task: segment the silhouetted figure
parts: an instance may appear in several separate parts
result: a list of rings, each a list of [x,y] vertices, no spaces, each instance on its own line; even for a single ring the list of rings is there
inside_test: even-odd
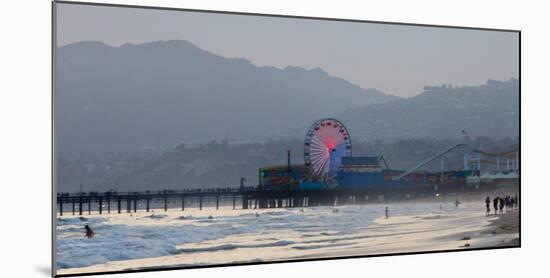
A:
[[[387,220],[389,217],[389,213],[388,206],[386,206],[385,209],[385,216]]]
[[[518,208],[519,204],[519,201],[517,193],[514,198],[515,200],[515,208]]]
[[[85,233],[84,238],[89,239],[91,239],[95,234],[91,228],[90,229],[89,225],[85,225]]]
[[[505,203],[503,198],[499,198],[499,213],[502,213]]]
[[[510,196],[508,195],[506,195],[504,199],[504,205],[506,209],[506,211],[508,211],[510,207]]]
[[[494,198],[493,201],[493,207],[495,212],[495,216],[498,212],[499,198],[498,196]]]
[[[485,200],[486,206],[486,215],[487,217],[490,213],[490,205],[491,201],[490,196],[487,196]]]

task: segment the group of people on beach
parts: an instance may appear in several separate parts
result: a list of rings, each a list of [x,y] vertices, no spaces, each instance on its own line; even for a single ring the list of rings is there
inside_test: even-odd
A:
[[[513,209],[517,209],[519,202],[518,196],[517,194],[514,196],[507,195],[503,198],[499,196],[495,197],[492,201],[495,215],[503,212],[504,207],[507,211]],[[486,216],[489,216],[491,213],[491,200],[490,196],[487,196],[485,200],[486,208]]]

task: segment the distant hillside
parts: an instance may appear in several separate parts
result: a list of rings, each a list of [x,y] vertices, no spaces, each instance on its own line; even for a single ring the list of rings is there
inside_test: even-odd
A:
[[[371,140],[375,139],[390,140],[408,138],[458,138],[462,136],[461,131],[466,130],[471,136],[506,137],[519,137],[519,84],[518,80],[513,79],[509,81],[501,81],[489,80],[486,85],[462,87],[451,87],[447,85],[439,87],[426,87],[424,92],[412,98],[397,100],[387,103],[351,109],[336,117],[347,125],[354,140]]]
[[[59,164],[58,187],[60,192],[77,192],[82,184],[84,191],[105,191],[114,189],[119,191],[225,187],[237,187],[241,177],[245,177],[249,186],[258,184],[258,169],[265,166],[286,164],[286,150],[291,149],[291,164],[303,164],[303,141],[299,139],[283,139],[269,141],[262,143],[247,143],[236,145],[230,145],[225,142],[211,142],[192,147],[180,145],[151,158],[86,160],[60,160]],[[409,139],[409,140],[358,142],[353,143],[353,154],[358,155],[383,155],[392,169],[410,169],[422,161],[457,143],[464,142],[459,139]],[[517,149],[517,138],[496,139],[485,137],[476,137],[468,142],[473,148],[495,153]],[[463,153],[455,152],[446,155],[445,162],[447,169],[460,169],[463,165]],[[423,169],[440,170],[440,163],[438,159]],[[484,170],[493,165],[483,164]]]
[[[58,149],[62,154],[88,155],[102,153],[134,152],[143,149],[154,149],[170,147],[180,142],[195,142],[216,139],[227,139],[231,141],[244,141],[263,140],[273,136],[288,135],[290,131],[319,118],[334,115],[356,106],[387,102],[397,98],[374,90],[365,90],[342,79],[333,77],[320,69],[308,70],[296,67],[281,69],[266,67],[257,67],[243,59],[227,58],[207,52],[184,40],[151,42],[137,45],[129,44],[113,47],[97,42],[81,42],[59,48],[57,53],[56,106],[56,126]]]

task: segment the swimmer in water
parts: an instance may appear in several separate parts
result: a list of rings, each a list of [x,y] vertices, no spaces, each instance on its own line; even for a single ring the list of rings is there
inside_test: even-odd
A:
[[[95,234],[91,228],[90,229],[89,225],[85,225],[85,233],[84,238],[89,239],[91,239]]]

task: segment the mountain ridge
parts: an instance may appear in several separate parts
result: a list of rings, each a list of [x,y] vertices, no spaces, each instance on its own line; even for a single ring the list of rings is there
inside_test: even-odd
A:
[[[392,140],[406,138],[455,138],[462,136],[461,131],[466,130],[477,136],[502,137],[519,137],[519,81],[513,78],[507,81],[488,80],[486,84],[475,86],[452,87],[444,85],[438,87],[426,86],[424,91],[419,95],[409,98],[405,98],[381,104],[349,109],[336,117],[345,122],[349,129],[360,137],[373,139]]]
[[[115,47],[99,42],[83,42],[66,45],[57,49],[56,62],[56,121],[60,153],[78,153],[87,154],[137,151],[145,146],[166,147],[182,142],[204,141],[214,139],[227,139],[232,141],[253,140],[264,140],[284,134],[306,122],[314,121],[318,118],[334,115],[359,104],[370,104],[396,100],[395,96],[386,95],[378,91],[367,91],[343,79],[331,76],[321,69],[309,70],[291,66],[284,69],[257,67],[248,60],[241,58],[227,58],[204,50],[185,40],[175,40],[122,45]],[[306,80],[316,80],[312,84]]]

